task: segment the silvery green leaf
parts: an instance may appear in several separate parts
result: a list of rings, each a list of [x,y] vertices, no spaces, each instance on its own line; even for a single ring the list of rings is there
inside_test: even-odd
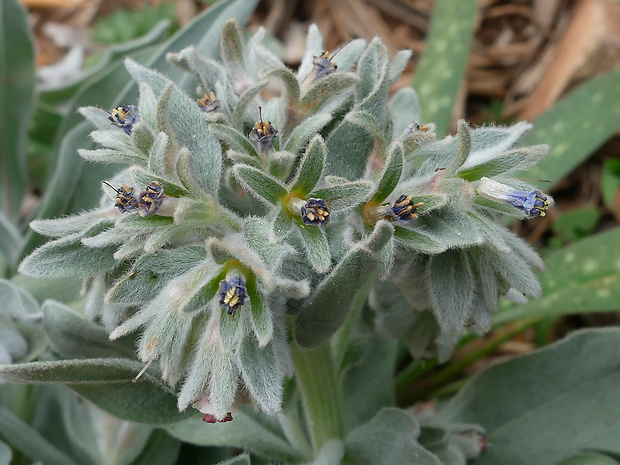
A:
[[[325,200],[331,212],[334,213],[349,210],[361,204],[370,198],[374,189],[374,184],[368,181],[358,181],[356,182],[349,182],[317,190],[311,193],[312,197],[319,198]]]
[[[462,251],[455,250],[442,253],[432,257],[427,269],[427,278],[430,285],[431,300],[433,312],[443,330],[452,333],[458,333],[464,330],[474,297],[475,283],[468,255]]]
[[[165,132],[159,132],[155,138],[149,153],[148,164],[148,170],[159,176],[165,176],[170,169],[166,165],[166,160],[167,160],[169,151],[172,147],[170,145],[170,141]]]
[[[233,149],[245,154],[259,159],[259,157],[256,150],[247,137],[246,137],[231,127],[221,124],[210,124],[209,128],[214,135],[223,142],[230,146]]]
[[[131,140],[134,147],[136,147],[141,154],[148,155],[155,138],[154,132],[142,121],[138,121],[132,128],[131,136]]]
[[[305,144],[329,122],[330,122],[333,116],[329,113],[319,113],[305,119],[303,122],[295,127],[290,134],[284,144],[284,150],[289,152],[296,153],[300,152]]]
[[[253,157],[249,155],[244,154],[231,149],[226,151],[226,157],[234,164],[245,164],[259,169],[263,169],[262,161],[257,157]]]
[[[189,415],[177,412],[175,395],[157,378],[146,371],[137,383],[130,382],[143,367],[141,363],[121,358],[65,360],[46,362],[35,362],[0,367],[0,376],[9,381],[32,384],[63,384],[94,403],[99,407],[120,418],[137,422],[159,425],[177,422]]]
[[[199,106],[184,93],[174,87],[171,98],[171,104],[166,117],[172,133],[174,141],[177,145],[187,147],[191,154],[190,160],[194,178],[204,191],[213,195],[218,192],[222,166],[221,150],[218,142],[208,130],[208,125]],[[161,84],[169,85],[169,81],[162,75],[152,70],[145,68],[130,60],[126,60],[127,69],[137,82],[145,82],[150,85],[156,93]],[[157,83],[157,87],[151,83]]]
[[[375,37],[365,50],[359,60],[357,71],[360,81],[357,86],[356,91],[356,101],[360,102],[373,93],[375,93],[387,75],[389,62],[389,55],[386,47],[378,37]]]
[[[98,248],[113,245],[121,244],[127,240],[127,237],[120,233],[114,228],[105,230],[95,235],[87,237],[81,239],[82,244],[88,247]]]
[[[185,442],[201,446],[214,446],[237,447],[274,460],[282,460],[290,462],[298,462],[302,460],[298,453],[284,437],[277,424],[266,419],[264,415],[259,418],[249,408],[245,408],[241,411],[234,413],[234,421],[220,424],[209,430],[209,434],[205,434],[204,423],[198,414],[193,417],[168,426],[167,430],[175,437]]]
[[[311,295],[307,298],[295,323],[295,339],[303,347],[309,348],[317,347],[335,333],[345,320],[352,301],[358,290],[368,278],[374,269],[375,254],[390,241],[394,230],[391,225],[381,220],[376,226],[372,235],[365,241],[357,244],[314,289]]]
[[[417,208],[419,216],[425,214],[433,210],[444,207],[448,201],[448,195],[441,193],[436,194],[432,194],[416,195],[414,199],[416,203],[421,202],[425,204]]]
[[[338,72],[329,75],[321,79],[312,85],[303,95],[300,102],[300,107],[305,116],[322,113],[333,113],[341,107],[345,102],[349,100],[355,89],[355,85],[359,82],[359,76],[354,73],[346,72]]]
[[[503,228],[497,228],[497,229],[505,241],[511,248],[511,249],[531,266],[536,268],[542,272],[545,271],[545,266],[539,254],[523,239],[511,232]]]
[[[124,163],[132,165],[137,165],[144,166],[146,163],[146,157],[136,152],[123,152],[113,149],[93,149],[95,150],[78,149],[78,154],[86,160],[95,163]]]
[[[43,319],[43,327],[50,340],[51,347],[58,353],[67,358],[117,357],[121,355],[129,357],[133,356],[133,351],[131,345],[124,347],[117,343],[111,343],[105,330],[100,326],[79,316],[70,308],[58,302],[48,300],[42,305]]]
[[[344,457],[345,450],[343,442],[338,439],[332,439],[325,443],[316,456],[314,460],[310,465],[340,465]]]
[[[113,128],[113,130],[99,130],[91,132],[90,135],[94,142],[108,148],[127,154],[135,159],[144,159],[145,157],[141,154],[133,149],[130,136],[118,128]]]
[[[457,132],[458,148],[455,158],[446,169],[447,174],[451,174],[456,172],[472,154],[472,134],[466,121],[464,120],[459,120],[457,124],[458,128]]]
[[[146,83],[141,83],[139,86],[140,98],[139,96],[138,110],[141,120],[145,122],[154,132],[157,128],[157,97],[151,88]]]
[[[22,359],[25,357],[28,351],[28,342],[13,322],[10,317],[4,315],[0,315],[0,359],[3,364],[9,364]]]
[[[219,44],[220,54],[225,65],[233,79],[237,78],[244,75],[244,41],[236,19],[230,19],[224,24],[219,37]]]
[[[322,228],[319,226],[306,225],[300,224],[299,229],[305,249],[306,255],[313,269],[319,273],[324,273],[328,271],[331,266],[331,259],[329,247],[325,233]]]
[[[10,281],[4,279],[0,279],[0,314],[5,314],[16,320],[38,320],[42,315],[39,310],[39,306],[35,299],[25,290]]]
[[[314,66],[313,61],[315,57],[320,55],[323,50],[323,38],[317,25],[313,23],[309,26],[306,42],[305,52],[300,65],[298,69],[297,76],[300,83],[312,72]]]
[[[137,212],[129,213],[123,215],[116,221],[115,225],[118,229],[131,231],[133,233],[150,233],[155,229],[168,226],[173,224],[173,218],[156,215],[141,217]]]
[[[393,192],[399,181],[402,175],[404,159],[403,156],[403,147],[397,144],[392,144],[388,150],[387,160],[385,162],[385,167],[378,182],[377,189],[373,199],[376,203],[380,204]]]
[[[514,252],[508,253],[495,252],[489,249],[484,249],[483,255],[486,260],[486,265],[495,271],[513,287],[525,294],[539,299],[542,294],[542,290],[538,279],[530,268],[529,264]]]
[[[366,112],[361,110],[349,112],[345,117],[347,121],[352,123],[363,128],[376,139],[377,143],[383,144],[384,143],[382,131],[379,127],[376,120],[373,116]]]
[[[255,399],[263,411],[268,414],[273,414],[282,409],[283,385],[284,374],[280,369],[276,360],[273,347],[271,344],[261,348],[255,338],[250,336],[245,338],[243,342],[237,351],[236,362],[242,377],[253,399]]]
[[[233,169],[236,178],[241,182],[245,189],[259,200],[263,200],[275,205],[279,203],[281,198],[287,195],[287,190],[275,179],[265,174],[261,171],[255,168],[245,165],[236,165]]]
[[[146,187],[151,181],[156,181],[163,186],[165,195],[173,197],[181,197],[186,196],[190,193],[185,188],[164,178],[148,172],[141,168],[133,166],[128,169],[129,173],[134,180],[137,186],[142,186]],[[138,191],[140,188],[136,188]]]
[[[273,224],[273,232],[277,241],[287,236],[291,229],[293,225],[293,221],[291,217],[282,209],[277,213],[274,219]]]
[[[421,120],[421,111],[417,94],[412,87],[404,87],[396,92],[392,97],[389,103],[389,109],[393,125],[393,134],[392,139],[399,137],[403,131],[410,123],[415,122],[419,123]]]
[[[488,126],[476,128],[471,131],[472,141],[471,140],[472,149],[470,155],[462,166],[463,171],[487,161],[513,148],[518,141],[533,127],[529,122],[520,122],[511,126],[503,127]]]
[[[78,109],[78,112],[87,120],[98,130],[110,130],[110,120],[108,119],[109,115],[106,111],[101,108],[93,106],[86,106]]]
[[[255,51],[257,47],[262,46],[266,35],[266,31],[264,27],[260,26],[249,39],[246,47],[245,64],[246,73],[250,76],[256,76],[260,69],[264,65],[259,56]]]
[[[498,252],[506,253],[510,253],[512,250],[503,238],[500,229],[504,229],[500,225],[496,225],[492,220],[484,216],[477,216],[474,212],[470,212],[469,214],[471,218],[475,220],[481,232],[486,238],[486,242],[496,248]]]
[[[349,433],[346,438],[347,456],[356,463],[363,463],[369,465],[384,465],[386,457],[390,457],[390,463],[394,465],[441,465],[440,461],[432,454],[426,450],[417,442],[420,432],[420,427],[415,417],[405,411],[394,408],[383,408],[372,420]]]
[[[412,55],[412,50],[402,50],[397,52],[388,67],[388,81],[390,86],[394,85],[398,80],[407,66]]]
[[[358,39],[354,39],[346,43],[334,51],[336,55],[334,58],[336,59],[339,73],[346,72],[353,68],[357,63],[359,58],[366,46],[366,40],[359,38]]]
[[[156,102],[156,130],[159,132],[164,132],[172,138],[172,132],[168,120],[168,115],[171,103],[171,99],[174,86],[172,82],[166,82],[166,83],[161,92],[158,96]]]
[[[397,242],[408,248],[414,249],[422,253],[429,254],[438,254],[447,250],[447,246],[438,240],[426,234],[420,230],[398,226],[395,226],[395,231],[394,235]]]
[[[312,191],[320,179],[324,167],[326,152],[327,148],[324,141],[320,135],[316,135],[310,142],[307,147],[304,155],[301,161],[290,191],[298,193],[303,196]]]
[[[207,91],[214,89],[216,83],[225,83],[230,86],[226,71],[220,62],[199,54],[194,45],[190,45],[176,53],[168,53],[166,56],[167,61],[176,66],[195,75],[200,82],[203,88]]]
[[[273,324],[271,310],[268,305],[268,300],[264,298],[255,277],[247,280],[247,290],[250,300],[250,304],[252,315],[252,327],[258,342],[258,348],[263,349],[273,337]]]
[[[232,115],[232,123],[233,127],[242,130],[247,119],[246,116],[248,107],[253,106],[258,106],[256,103],[256,99],[260,94],[263,89],[267,86],[267,82],[259,82],[259,83],[247,89],[240,97],[234,108]]]
[[[0,435],[14,448],[20,451],[26,457],[35,461],[39,460],[47,465],[79,465],[76,461],[55,445],[42,436],[37,430],[29,425],[18,417],[10,410],[0,406]],[[1,446],[5,442],[0,442]]]
[[[524,170],[529,168],[545,157],[549,150],[549,145],[538,145],[536,146],[527,147],[506,151],[493,158],[466,169],[462,167],[456,172],[460,177],[469,181],[474,181],[479,179],[484,176],[491,177],[517,170]]]
[[[243,228],[244,238],[250,248],[254,250],[267,265],[272,269],[277,269],[280,265],[283,257],[287,254],[293,253],[293,249],[289,246],[285,244],[278,244],[272,241],[269,234],[269,226],[267,222],[261,219],[255,218],[250,218],[245,220]]]
[[[110,246],[99,248],[88,248],[83,246],[79,237],[70,236],[49,242],[38,248],[20,263],[19,272],[28,276],[43,278],[75,278],[107,271],[115,267],[117,263],[113,256],[117,246]]]
[[[276,78],[281,84],[282,92],[287,102],[296,104],[300,99],[300,88],[297,80],[292,71],[286,68],[277,68],[273,69],[270,69],[260,75],[261,79]]]
[[[352,180],[360,179],[364,174],[366,162],[375,145],[375,138],[365,129],[358,125],[352,123],[345,119],[339,123],[326,140],[328,148],[326,163],[326,174],[342,177]],[[347,157],[341,157],[340,153],[346,153]]]
[[[286,67],[280,58],[265,46],[260,44],[257,44],[254,49],[256,54],[260,57],[263,62],[270,68],[282,68],[282,69]]]
[[[481,245],[484,241],[484,236],[480,230],[476,221],[467,214],[451,207],[446,207],[436,211],[431,215],[424,215],[415,220],[415,225],[416,229],[431,236],[446,245],[449,249],[454,248],[458,248],[469,247],[473,245]]]

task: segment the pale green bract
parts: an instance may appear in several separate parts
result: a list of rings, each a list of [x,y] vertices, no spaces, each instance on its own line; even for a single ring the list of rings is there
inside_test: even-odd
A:
[[[532,267],[543,269],[538,255],[498,221],[500,215],[533,216],[533,206],[520,207],[513,197],[534,198],[535,189],[512,175],[531,167],[546,154],[548,146],[518,147],[518,141],[531,127],[529,123],[472,128],[460,120],[457,134],[437,141],[432,122],[421,125],[417,96],[412,89],[401,90],[390,100],[388,91],[403,71],[411,52],[401,52],[390,62],[387,48],[378,37],[368,44],[358,39],[346,44],[332,61],[322,51],[322,38],[315,25],[310,28],[306,53],[297,73],[290,70],[263,44],[263,28],[246,41],[234,20],[226,22],[219,41],[221,62],[204,56],[191,47],[166,56],[170,63],[190,73],[197,91],[191,96],[166,77],[127,58],[125,66],[140,88],[140,99],[133,104],[138,118],[116,128],[106,113],[92,106],[81,110],[95,128],[90,137],[101,147],[79,152],[88,161],[129,165],[106,182],[135,196],[138,207],[116,208],[117,193],[104,185],[100,208],[67,218],[33,221],[32,229],[53,238],[21,262],[20,272],[31,277],[84,278],[85,315],[104,326],[113,340],[138,331],[140,361],[157,363],[163,380],[177,397],[180,411],[194,405],[211,421],[223,421],[243,403],[251,402],[270,415],[282,410],[284,380],[293,375],[291,343],[299,350],[319,347],[342,327],[359,289],[371,280],[368,302],[375,313],[374,325],[406,341],[414,357],[447,356],[463,331],[488,332],[499,299],[511,289],[536,298],[542,292]],[[417,453],[419,427],[407,413],[386,411],[370,424],[353,432],[345,445],[361,443],[386,421],[400,422],[414,432],[402,457]],[[480,452],[452,429],[449,449],[469,459]],[[26,351],[23,342],[4,337],[0,357],[6,363]],[[477,191],[482,178],[502,187],[502,199]],[[320,453],[335,457],[343,455],[343,443],[330,441]],[[448,445],[436,448],[437,455],[448,454]],[[429,423],[429,431],[444,427]]]

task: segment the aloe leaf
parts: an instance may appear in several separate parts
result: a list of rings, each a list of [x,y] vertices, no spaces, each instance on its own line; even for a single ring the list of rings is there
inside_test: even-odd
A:
[[[7,0],[0,3],[0,142],[0,193],[0,211],[13,222],[19,218],[22,197],[26,189],[28,176],[26,165],[26,145],[30,121],[33,111],[34,75],[34,46],[26,9],[16,0]]]
[[[615,133],[620,127],[620,70],[613,70],[582,84],[534,121],[534,129],[522,139],[522,145],[550,144],[551,148],[548,155],[537,165],[523,174],[528,178],[548,180],[554,185],[561,180]]]
[[[494,320],[494,325],[499,326],[522,318],[533,317],[557,316],[580,313],[615,311],[620,300],[620,263],[618,259],[610,259],[610,252],[620,249],[620,228],[615,228],[579,241],[570,246],[550,254],[546,259],[547,272],[540,277],[542,289],[542,298],[527,305],[503,304]]]
[[[424,53],[418,65],[414,76],[413,85],[420,98],[423,121],[436,123],[437,129],[437,136],[444,136],[448,131],[451,123],[453,107],[458,95],[464,75],[471,41],[473,37],[475,15],[478,10],[477,3],[472,0],[437,0],[434,5],[432,19]]]

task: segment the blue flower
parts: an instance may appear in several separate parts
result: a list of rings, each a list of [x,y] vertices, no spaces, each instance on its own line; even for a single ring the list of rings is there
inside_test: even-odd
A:
[[[533,218],[546,215],[546,211],[552,202],[552,199],[538,190],[520,191],[485,177],[481,177],[478,193],[483,197],[496,202],[510,205],[524,212],[528,218]]]
[[[313,198],[309,198],[301,208],[300,212],[303,223],[307,225],[318,225],[325,226],[329,223],[330,217],[330,212],[324,200]]]
[[[112,125],[116,126],[123,129],[130,136],[132,129],[133,125],[139,120],[135,107],[132,105],[123,105],[111,111],[108,119],[110,120]]]
[[[405,222],[414,219],[418,218],[417,212],[417,208],[423,206],[424,202],[412,203],[413,195],[408,196],[403,194],[397,198],[390,208],[393,220],[396,221],[396,220]]]
[[[223,309],[227,311],[228,314],[233,315],[249,298],[247,294],[246,284],[241,276],[236,275],[231,278],[227,278],[219,283],[219,290],[218,292],[219,302]]]

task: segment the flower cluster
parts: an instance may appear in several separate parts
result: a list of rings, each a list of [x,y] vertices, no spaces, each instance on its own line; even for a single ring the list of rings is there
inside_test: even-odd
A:
[[[208,422],[229,421],[238,404],[251,401],[270,414],[281,409],[284,378],[292,374],[289,341],[309,349],[327,341],[345,321],[352,301],[360,287],[376,274],[370,298],[379,325],[406,339],[412,350],[426,356],[430,346],[445,347],[466,328],[487,331],[498,301],[511,287],[536,298],[541,290],[530,266],[542,267],[537,255],[496,221],[500,213],[529,218],[543,216],[552,199],[512,177],[513,172],[530,167],[548,151],[546,146],[515,148],[530,124],[471,129],[461,120],[457,135],[436,141],[433,124],[421,125],[415,90],[404,87],[389,100],[389,88],[398,80],[412,53],[401,51],[391,61],[382,40],[352,40],[333,54],[322,50],[322,39],[315,25],[310,28],[305,56],[297,72],[291,71],[262,44],[265,32],[261,29],[246,42],[234,21],[226,22],[219,42],[222,62],[200,55],[192,46],[166,58],[190,74],[199,92],[191,96],[165,76],[127,59],[126,67],[140,88],[139,102],[114,109],[110,115],[95,106],[80,110],[96,128],[91,136],[102,148],[78,152],[86,160],[127,163],[128,167],[109,180],[99,208],[73,217],[32,222],[32,229],[54,238],[24,260],[19,271],[30,276],[84,277],[85,315],[102,322],[113,339],[139,331],[138,358],[159,367],[163,379],[177,392],[179,410],[194,404]],[[276,82],[279,95],[265,99],[263,89]],[[146,186],[139,194],[131,186]]]

